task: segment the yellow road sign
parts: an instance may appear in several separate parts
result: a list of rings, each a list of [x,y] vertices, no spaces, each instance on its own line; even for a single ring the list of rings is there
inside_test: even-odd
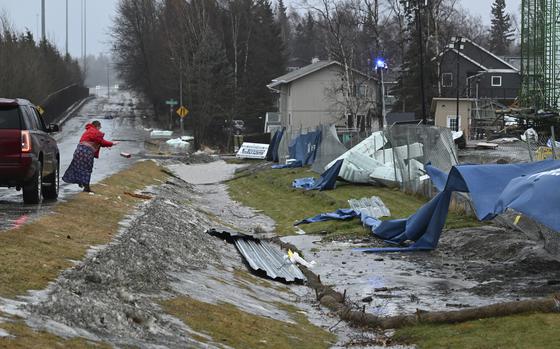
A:
[[[184,106],[180,106],[176,111],[177,114],[182,118],[184,118],[189,112],[189,110]]]
[[[38,114],[43,115],[45,111],[44,110],[41,106],[37,105],[36,108],[36,110],[40,113]]]

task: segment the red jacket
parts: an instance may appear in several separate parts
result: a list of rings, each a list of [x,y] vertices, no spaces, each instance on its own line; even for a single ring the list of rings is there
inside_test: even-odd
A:
[[[92,124],[89,123],[85,126],[86,130],[83,134],[80,139],[80,143],[82,144],[86,143],[86,145],[91,146],[95,152],[94,156],[97,158],[99,157],[99,152],[101,147],[109,147],[113,146],[113,142],[108,141],[104,139],[104,134],[100,131]]]

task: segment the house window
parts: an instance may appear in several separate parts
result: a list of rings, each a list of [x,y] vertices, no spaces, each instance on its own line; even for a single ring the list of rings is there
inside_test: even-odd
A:
[[[365,83],[360,85],[359,84],[358,95],[357,97],[362,97],[360,98],[367,97],[368,89],[367,83],[366,85]]]
[[[452,130],[454,131],[458,129],[460,130],[461,128],[461,117],[459,114],[459,128],[457,128],[457,116],[455,115],[448,115],[447,118],[447,127]]]
[[[353,128],[354,126],[354,118],[352,114],[348,114],[347,117],[347,127],[349,128]]]
[[[491,86],[494,87],[501,87],[502,85],[502,76],[492,76],[491,79]]]
[[[365,115],[357,115],[357,122],[360,132],[364,132],[366,128]]]
[[[453,78],[453,74],[451,73],[443,73],[442,76],[442,87],[452,87]]]

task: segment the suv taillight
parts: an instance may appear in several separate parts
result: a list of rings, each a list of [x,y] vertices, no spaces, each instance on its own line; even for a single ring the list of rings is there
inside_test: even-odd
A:
[[[28,130],[23,130],[25,131],[21,131],[21,151],[22,153],[26,153],[31,152],[32,149],[31,138],[30,134]]]

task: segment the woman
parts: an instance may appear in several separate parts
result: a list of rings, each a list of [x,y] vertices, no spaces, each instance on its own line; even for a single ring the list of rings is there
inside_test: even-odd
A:
[[[118,144],[118,142],[112,142],[104,139],[104,133],[100,132],[101,126],[100,122],[96,120],[86,125],[86,130],[81,137],[80,141],[74,153],[72,161],[69,167],[62,178],[64,182],[78,184],[79,186],[84,188],[83,192],[91,192],[90,185],[90,180],[94,162],[94,158],[99,158],[100,147],[111,147]]]

